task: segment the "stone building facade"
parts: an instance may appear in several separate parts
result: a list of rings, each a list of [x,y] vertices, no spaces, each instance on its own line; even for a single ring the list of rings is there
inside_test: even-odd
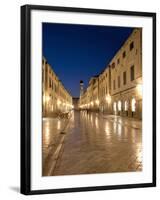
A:
[[[47,61],[43,56],[42,63],[42,96],[43,101],[42,110],[43,116],[54,116],[59,113],[63,112],[67,112],[71,110],[73,106],[72,103],[72,97],[69,93],[65,88],[60,80],[53,70],[51,66],[50,66]]]
[[[139,28],[135,28],[131,34],[106,67],[99,75],[90,79],[88,87],[81,98],[83,100],[80,105],[80,109],[86,109],[99,111],[105,113],[118,115],[123,116],[133,117],[141,119],[142,117],[142,30]]]

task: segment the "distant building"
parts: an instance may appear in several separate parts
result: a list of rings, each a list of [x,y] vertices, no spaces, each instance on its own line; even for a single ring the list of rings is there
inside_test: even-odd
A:
[[[79,104],[78,106],[79,102],[79,98],[75,97],[72,98],[73,106],[74,110],[79,110]]]
[[[42,63],[42,93],[43,101],[42,110],[43,116],[53,116],[61,112],[67,112],[72,109],[73,105],[72,104],[72,97],[69,93],[65,88],[60,80],[51,67],[47,62],[47,61],[43,56]]]
[[[87,109],[93,111],[99,111],[105,113],[118,115],[138,118],[142,119],[142,29],[136,27],[131,34],[118,51],[110,62],[106,67],[103,72],[101,72],[98,76],[90,78],[89,84],[86,90],[81,97],[80,108],[83,109]]]

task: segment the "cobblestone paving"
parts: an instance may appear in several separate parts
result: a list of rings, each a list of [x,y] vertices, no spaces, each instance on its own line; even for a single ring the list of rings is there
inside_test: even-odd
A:
[[[65,142],[60,155],[57,162],[56,167],[52,175],[64,175],[81,174],[98,173],[121,172],[142,171],[142,125],[141,121],[120,117],[109,115],[103,115],[95,113],[77,112],[75,111],[72,115],[67,131]]]

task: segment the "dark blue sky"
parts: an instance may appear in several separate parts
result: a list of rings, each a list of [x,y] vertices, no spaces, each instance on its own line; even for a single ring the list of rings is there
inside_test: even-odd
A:
[[[132,28],[116,27],[103,26],[83,25],[60,24],[48,23],[43,23],[43,54],[57,75],[64,85],[66,89],[70,92],[73,97],[79,96],[79,81],[83,79],[85,88],[87,87],[89,79],[93,76],[98,74],[104,69],[120,47],[123,43],[128,37],[132,31]]]

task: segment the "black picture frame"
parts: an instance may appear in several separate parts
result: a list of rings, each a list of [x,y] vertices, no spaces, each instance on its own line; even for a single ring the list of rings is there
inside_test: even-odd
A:
[[[20,189],[21,193],[26,195],[41,194],[58,193],[73,192],[103,190],[120,189],[150,187],[156,187],[156,13],[142,12],[131,11],[111,10],[95,9],[83,8],[61,7],[50,6],[38,5],[25,5],[21,7],[21,178]],[[152,168],[152,183],[129,184],[123,185],[101,186],[88,187],[70,188],[66,188],[43,190],[31,190],[31,50],[31,11],[33,10],[57,11],[72,12],[87,13],[98,14],[96,13],[103,14],[119,15],[128,16],[139,16],[148,17],[152,18],[153,24],[152,30],[153,36],[152,44],[153,50],[153,61],[152,65],[153,69],[152,79],[153,81],[153,97],[152,95],[153,103],[152,107],[153,109],[152,117],[153,116],[153,129],[152,133],[153,141],[152,157],[153,155]]]

